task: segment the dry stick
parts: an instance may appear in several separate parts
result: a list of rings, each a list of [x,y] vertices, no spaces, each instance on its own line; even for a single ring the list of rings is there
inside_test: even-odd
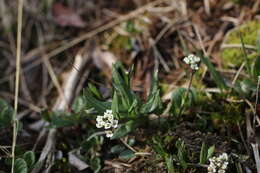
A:
[[[208,15],[210,15],[211,12],[210,7],[210,1],[208,0],[204,0],[204,7],[207,14]]]
[[[257,170],[258,173],[260,173],[260,162],[259,151],[259,147],[258,143],[253,144],[252,142],[251,144],[252,146],[255,159]]]
[[[119,140],[129,149],[133,152],[134,152],[135,156],[142,156],[153,155],[151,153],[145,152],[139,152],[134,149],[134,148],[127,144],[127,142],[126,142],[122,139]]]
[[[16,71],[15,88],[15,92],[14,107],[14,111],[12,119],[13,123],[13,131],[12,150],[12,163],[11,172],[14,173],[15,156],[15,152],[17,133],[17,125],[18,121],[17,121],[16,117],[18,106],[19,87],[20,77],[20,71],[21,53],[21,42],[22,24],[23,6],[23,0],[18,0],[18,14],[17,18],[18,22],[17,31],[17,41],[16,60]]]
[[[75,60],[73,66],[74,66],[71,71],[68,75],[63,86],[63,89],[66,100],[63,99],[64,97],[60,95],[55,104],[53,107],[53,110],[65,110],[67,105],[73,98],[73,91],[76,85],[79,78],[79,71],[81,71],[85,65],[88,59],[88,57],[84,57],[80,54],[78,54],[77,56],[76,54]],[[32,173],[36,173],[40,171],[47,157],[55,147],[56,141],[56,129],[51,129],[48,134],[46,142],[42,152],[39,159],[37,163],[38,165],[32,171]],[[76,68],[76,69],[74,68],[75,66]],[[51,166],[50,164],[49,167]],[[49,168],[48,171],[50,170]]]
[[[221,47],[221,49],[230,48],[242,48],[242,44],[222,44]],[[257,47],[252,45],[245,44],[244,47],[245,49],[254,50],[252,51],[257,51]]]
[[[236,73],[234,79],[232,81],[232,85],[234,85],[240,74],[244,67],[246,63],[244,61]]]
[[[47,56],[46,58],[45,47],[43,46],[44,40],[42,31],[38,25],[37,27],[38,34],[39,38],[40,50],[42,52],[43,56],[43,60],[44,64],[46,67],[49,74],[54,85],[57,89],[58,92],[60,96],[62,96],[64,101],[65,101],[67,108],[69,108],[68,105],[67,100],[62,89],[57,77],[49,60]]]
[[[241,128],[239,123],[237,123],[237,127],[239,128],[239,134],[241,138],[243,144],[245,148],[248,155],[250,156],[251,154],[250,155],[250,150],[243,135]]]
[[[240,136],[243,144],[245,148],[248,155],[250,155],[250,150],[243,135],[241,128],[239,123],[237,123],[237,128],[238,126]],[[235,75],[235,76],[232,81],[232,85],[233,87],[240,74],[243,69],[244,65],[245,67],[245,62],[242,63],[242,64]]]
[[[206,52],[204,44],[203,44],[201,36],[198,29],[196,25],[193,25],[193,26],[195,30],[196,36],[198,37],[201,48],[205,56],[208,56],[207,52]]]

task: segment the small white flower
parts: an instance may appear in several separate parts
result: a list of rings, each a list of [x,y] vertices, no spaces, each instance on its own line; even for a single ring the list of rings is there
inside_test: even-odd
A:
[[[196,70],[200,69],[199,68],[197,64],[190,64],[191,69]]]
[[[190,59],[189,61],[188,57],[185,57],[183,61],[187,64],[190,64]]]
[[[208,173],[215,173],[216,172],[216,168],[212,167],[209,166],[208,169]]]
[[[190,65],[191,69],[194,70],[198,70],[199,69],[198,64],[200,62],[200,58],[192,54],[190,54],[190,55],[184,58],[183,60],[186,64]]]
[[[106,137],[111,138],[113,136],[113,132],[109,130],[104,132],[106,133]]]
[[[225,153],[221,154],[221,155],[217,157],[213,157],[209,159],[210,163],[208,167],[208,173],[225,173],[228,165],[228,157],[227,153]]]
[[[106,114],[105,113],[104,118],[111,122],[115,119],[114,118],[112,114]]]
[[[96,121],[98,122],[102,122],[103,120],[103,116],[97,116]]]
[[[113,120],[112,125],[113,128],[117,128],[118,126],[118,120]]]
[[[118,120],[114,119],[114,117],[112,113],[112,110],[106,110],[103,115],[104,116],[97,116],[96,119],[96,127],[98,128],[102,128],[102,127],[107,130],[104,132],[106,133],[106,137],[111,137],[113,136],[113,132],[110,130],[107,129],[116,128],[118,127]]]
[[[101,123],[96,123],[96,127],[98,128],[102,128],[103,126],[103,124]]]
[[[112,124],[108,122],[107,121],[104,125],[104,128],[107,129],[111,128],[112,126]]]
[[[221,159],[227,161],[228,160],[228,156],[227,153],[223,153],[220,157]]]

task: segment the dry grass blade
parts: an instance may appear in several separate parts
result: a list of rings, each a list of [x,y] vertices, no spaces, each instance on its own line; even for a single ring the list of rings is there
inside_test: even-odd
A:
[[[16,59],[16,71],[15,88],[15,92],[14,107],[14,111],[12,119],[13,123],[13,130],[12,149],[12,163],[11,172],[14,173],[15,156],[15,152],[17,133],[17,124],[18,122],[16,118],[18,106],[19,87],[20,77],[20,69],[21,63],[20,65],[21,59],[21,41],[22,27],[22,23],[23,5],[23,0],[18,0],[18,14],[17,19],[18,23],[17,30],[17,40]]]
[[[260,172],[260,162],[259,151],[259,147],[257,143],[255,144],[251,143],[251,147],[252,146],[255,159],[257,170],[257,172]]]
[[[254,117],[253,124],[255,130],[256,124],[257,110],[257,106],[259,97],[259,93],[260,81],[260,76],[258,76],[258,79],[256,93],[256,98],[254,108]]]

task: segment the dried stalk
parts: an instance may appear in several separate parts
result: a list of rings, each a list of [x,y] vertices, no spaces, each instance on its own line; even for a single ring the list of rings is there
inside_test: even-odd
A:
[[[15,92],[14,107],[14,111],[12,119],[13,123],[13,131],[12,150],[12,164],[11,171],[12,173],[14,172],[15,156],[15,152],[17,133],[17,127],[18,121],[16,117],[17,113],[18,105],[19,87],[20,79],[21,55],[21,43],[22,25],[23,6],[23,0],[18,0],[18,14],[17,19],[18,23],[17,30],[17,40],[16,59],[16,71],[15,88]]]

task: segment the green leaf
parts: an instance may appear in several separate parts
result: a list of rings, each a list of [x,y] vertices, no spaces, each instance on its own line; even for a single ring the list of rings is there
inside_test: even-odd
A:
[[[50,111],[46,110],[43,110],[41,113],[42,118],[46,121],[49,122],[51,122],[51,115]]]
[[[128,110],[131,106],[133,101],[136,96],[134,94],[131,90],[130,85],[130,77],[129,73],[125,72],[125,71],[121,63],[116,63],[115,65],[114,63],[112,70],[112,74],[113,86],[118,93],[122,98],[122,103],[125,107]]]
[[[127,159],[126,160],[131,158],[135,156],[134,152],[130,150],[127,150],[123,151],[121,154],[120,152],[119,158],[123,159]]]
[[[177,88],[172,94],[171,100],[172,102],[171,111],[175,117],[176,116],[179,114],[179,113],[182,103],[183,102],[186,90],[185,88]]]
[[[66,117],[53,116],[52,123],[51,121],[51,126],[55,127],[56,128],[71,126],[75,125],[76,124],[72,121],[74,120],[68,119],[64,118]]]
[[[55,111],[57,112],[52,112],[50,115],[50,126],[48,127],[53,128],[58,128],[63,127],[72,126],[76,125],[79,121],[79,119],[77,115],[73,115],[66,113],[62,111]]]
[[[159,136],[155,136],[152,138],[152,142],[149,142],[155,152],[157,153],[163,158],[167,156],[167,152],[166,152],[162,143],[163,143]]]
[[[253,71],[252,74],[254,74],[254,76],[257,80],[258,76],[260,76],[260,56],[257,56],[253,65],[253,69],[252,67]]]
[[[242,168],[241,163],[237,162],[235,162],[235,166],[236,166],[237,173],[243,173],[244,172]]]
[[[14,169],[14,173],[27,173],[28,171],[28,169],[27,164],[25,160],[21,158],[19,158],[15,160]]]
[[[180,138],[176,143],[176,145],[175,143],[177,149],[178,149],[177,153],[177,157],[179,161],[181,166],[185,169],[186,169],[188,165],[185,160],[186,160],[186,151],[184,141],[183,142]]]
[[[201,147],[200,156],[200,162],[198,163],[202,164],[205,164],[207,160],[207,148],[204,142],[203,142]]]
[[[72,105],[72,110],[77,113],[81,112],[81,111],[86,109],[86,102],[84,96],[78,96],[75,100],[73,104]]]
[[[0,99],[0,128],[7,127],[11,125],[11,122],[13,114],[13,110],[10,105],[6,102],[4,100]]]
[[[33,151],[28,151],[23,154],[23,158],[26,162],[29,168],[32,168],[33,164],[34,166],[35,160],[35,155]]]
[[[248,56],[247,55],[245,46],[242,35],[241,34],[240,32],[239,37],[240,35],[240,39],[242,46],[243,57],[246,64],[246,68],[248,73],[249,73],[250,77],[252,74],[250,73],[251,71],[250,70],[250,66]]]
[[[98,90],[93,84],[89,83],[88,84],[88,88],[93,95],[98,99],[103,99],[101,94],[100,94]]]
[[[85,151],[86,152],[90,151],[92,147],[93,148],[96,144],[97,146],[97,139],[96,138],[92,138],[89,140],[85,140],[81,145],[82,147]]]
[[[148,100],[154,96],[152,95],[155,95],[158,91],[159,90],[158,83],[158,69],[155,69],[154,73],[153,74],[152,82],[148,98]]]
[[[215,68],[208,58],[209,57],[202,57],[201,59],[203,63],[207,66],[212,77],[215,82],[220,89],[223,89],[221,90],[227,89],[227,86],[223,78],[220,74]]]
[[[101,162],[100,158],[96,157],[95,157],[91,159],[90,161],[90,165],[91,169],[95,172],[93,173],[98,173],[101,169]]]
[[[149,100],[148,98],[148,102],[142,105],[140,111],[142,114],[146,114],[151,113],[162,108],[162,104],[160,96],[160,91],[158,90],[152,97],[151,96]]]
[[[214,145],[210,147],[207,152],[207,160],[212,157],[213,154],[215,150],[215,146]]]
[[[166,155],[165,160],[167,168],[168,173],[175,173],[173,161],[173,156],[167,154],[167,157]]]
[[[113,146],[110,150],[110,152],[114,154],[119,153],[120,153],[125,150],[125,146],[121,145],[117,145]]]
[[[128,134],[129,133],[134,130],[134,122],[135,121],[131,120],[127,122],[123,125],[117,129],[116,130],[114,133],[114,134],[111,139],[117,139],[122,137]]]
[[[236,82],[235,86],[235,90],[236,90],[238,94],[242,95],[244,97],[250,97],[252,92],[256,90],[256,84],[250,79],[244,79],[244,80]]]
[[[120,104],[119,103],[119,99],[116,91],[115,91],[113,96],[112,103],[111,107],[112,109],[113,114],[116,115],[117,118],[119,118],[119,108]]]
[[[154,72],[152,80],[152,82],[148,98],[146,103],[142,105],[140,112],[144,114],[151,113],[155,111],[159,111],[162,107],[162,103],[160,95],[160,90],[158,86],[158,70],[157,68]]]
[[[85,89],[83,92],[84,97],[86,101],[86,107],[89,108],[94,108],[99,114],[103,114],[107,109],[111,109],[111,104],[110,102],[106,102],[100,101],[93,96],[89,90],[90,89]]]

